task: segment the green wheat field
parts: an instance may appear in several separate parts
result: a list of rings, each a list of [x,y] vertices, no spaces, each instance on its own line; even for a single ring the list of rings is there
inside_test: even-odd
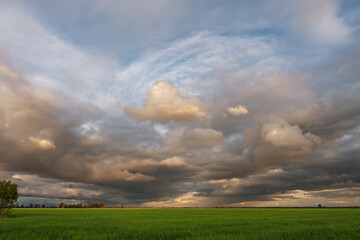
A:
[[[0,220],[0,239],[19,239],[23,240],[40,239],[272,239],[276,240],[283,239],[360,239],[360,209],[15,209],[11,217]]]

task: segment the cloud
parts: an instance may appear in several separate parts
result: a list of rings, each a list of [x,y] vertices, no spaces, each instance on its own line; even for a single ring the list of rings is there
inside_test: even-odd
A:
[[[5,77],[12,79],[17,79],[18,77],[18,75],[17,74],[13,72],[5,66],[0,63],[0,74],[4,76]]]
[[[177,121],[190,121],[204,117],[206,113],[205,111],[205,107],[196,96],[190,94],[189,98],[185,99],[180,95],[180,91],[172,84],[168,82],[164,81],[159,81],[154,84],[147,94],[147,98],[144,99],[145,104],[140,108],[128,107],[124,108],[127,115],[134,117],[139,120],[144,121],[149,120],[154,122],[167,123],[172,120]]]
[[[307,149],[312,146],[316,144],[321,144],[321,138],[315,135],[308,132],[308,133],[303,134],[302,130],[300,129],[298,125],[293,125],[293,126],[289,124],[283,120],[279,119],[279,120],[263,124],[261,131],[262,136],[264,140],[272,144],[273,146],[278,147],[301,148]]]
[[[79,184],[92,184],[96,187],[102,186],[102,194],[93,198],[98,200],[115,201],[121,195],[122,199],[135,199],[144,201],[140,199],[154,199],[177,194],[183,191],[176,186],[176,182],[189,175],[192,171],[180,157],[164,157],[160,159],[153,159],[154,151],[151,147],[156,144],[156,132],[148,125],[132,123],[118,116],[114,118],[100,114],[99,109],[87,103],[81,103],[76,100],[48,90],[41,90],[31,85],[27,80],[20,76],[15,80],[9,74],[0,79],[0,107],[0,151],[3,157],[0,161],[0,169],[10,172],[17,172],[29,174],[47,179],[56,179],[63,182],[73,182]],[[27,198],[36,197],[61,198],[61,196],[29,191],[24,191],[22,196]],[[63,197],[84,199],[69,190]],[[148,134],[150,140],[146,140],[147,132],[152,134]],[[119,122],[125,126],[119,128]],[[137,130],[140,134],[134,134]]]
[[[283,2],[285,7],[289,7],[290,13],[294,15],[292,19],[293,27],[293,32],[302,34],[311,41],[322,44],[337,44],[346,42],[349,40],[349,36],[352,30],[349,26],[347,26],[343,18],[342,18],[337,15],[339,11],[339,0],[307,0],[305,1],[297,1],[291,2],[287,1]]]
[[[231,115],[236,116],[244,115],[248,114],[248,110],[245,106],[239,105],[235,107],[228,107],[227,110]]]
[[[154,177],[135,172],[135,173],[130,172],[126,169],[124,169],[123,164],[106,160],[89,165],[91,173],[88,176],[90,180],[95,183],[98,182],[115,182],[120,181],[130,182],[135,181],[133,182],[153,181],[157,179]]]
[[[26,77],[30,84],[40,89],[45,89],[69,94],[74,98],[95,102],[103,105],[105,96],[102,91],[94,91],[94,89],[106,89],[109,83],[113,78],[116,71],[115,64],[104,57],[100,57],[95,54],[88,52],[84,49],[71,43],[63,38],[47,24],[42,24],[37,18],[30,15],[31,11],[25,8],[20,4],[3,3],[0,12],[0,31],[3,32],[3,36],[0,40],[0,47],[1,61],[8,63],[6,65],[17,72],[21,75]],[[4,74],[9,74],[3,69],[0,65],[0,71]],[[103,100],[97,102],[99,96]],[[11,26],[5,22],[12,22]],[[86,88],[86,91],[81,91]]]
[[[29,137],[29,138],[33,143],[37,144],[40,148],[45,150],[54,149],[56,148],[53,142],[49,140],[36,138],[34,137]]]
[[[355,203],[359,195],[359,106],[359,52],[358,33],[346,25],[344,18],[348,13],[347,4],[334,1],[282,2],[282,10],[272,3],[244,1],[226,3],[184,2],[185,9],[176,10],[176,16],[167,16],[173,6],[170,2],[150,4],[155,8],[141,7],[148,21],[138,21],[133,11],[138,9],[139,3],[113,4],[91,1],[87,12],[78,15],[81,4],[66,0],[49,6],[46,2],[21,3],[17,4],[4,3],[0,11],[0,59],[0,176],[18,182],[22,201],[99,201],[109,203],[127,202],[158,206],[214,206],[237,203],[258,205],[291,202],[299,205],[320,199],[328,200]],[[227,114],[243,115],[248,109],[252,112],[243,117],[223,117]],[[186,18],[188,25],[184,26],[176,22]],[[344,43],[341,49],[327,46]],[[143,42],[144,37],[132,38],[133,36],[152,36]],[[184,12],[193,14],[189,18],[183,17]],[[87,21],[97,15],[97,21]],[[357,22],[351,21],[355,30]],[[109,51],[114,58],[107,58]],[[127,12],[119,15],[119,10]]]
[[[176,157],[169,158],[162,161],[161,160],[161,164],[164,164],[168,166],[182,166],[186,165],[186,162],[180,157],[176,156]]]
[[[182,154],[187,153],[193,150],[211,149],[223,143],[223,135],[221,132],[211,129],[197,128],[193,129],[189,129],[185,127],[182,127],[175,130],[166,134],[164,141],[164,146],[160,150],[160,152],[164,152],[167,154]]]
[[[88,200],[94,200],[101,196],[102,191],[93,186],[89,185],[73,183],[69,182],[64,182],[52,179],[46,178],[42,178],[34,175],[26,174],[17,174],[12,175],[10,179],[18,185],[18,190],[21,197],[20,204],[26,202],[23,198],[32,198],[29,202],[33,203],[35,197],[35,202],[43,202],[44,200],[50,204],[54,204],[54,200],[58,203],[64,201],[64,199],[77,201],[79,201],[75,199]],[[40,201],[37,199],[42,198]]]
[[[218,35],[207,31],[203,31],[168,43],[161,49],[152,49],[138,59],[127,66],[116,74],[117,80],[113,86],[121,93],[122,101],[128,105],[133,103],[140,104],[138,96],[145,95],[147,87],[160,79],[163,79],[174,84],[184,92],[194,92],[206,100],[212,95],[212,91],[217,91],[218,89],[216,77],[218,73],[213,71],[218,68],[223,69],[247,68],[247,66],[256,63],[265,71],[273,66],[262,65],[259,60],[266,62],[270,57],[272,65],[279,61],[272,56],[272,48],[275,44],[274,38],[266,39],[261,37],[249,36],[230,36]]]
[[[278,168],[294,163],[300,164],[304,159],[298,157],[311,156],[314,152],[315,146],[321,144],[321,138],[309,132],[305,133],[302,131],[298,125],[292,125],[280,118],[274,118],[262,124],[259,131],[249,130],[245,137],[248,142],[247,145],[253,156],[252,162],[255,169],[259,171],[269,170],[271,168]]]
[[[154,201],[148,202],[141,204],[141,207],[193,207],[210,206],[214,206],[212,201],[208,197],[198,196],[199,192],[187,192],[175,198],[170,199],[163,201]]]

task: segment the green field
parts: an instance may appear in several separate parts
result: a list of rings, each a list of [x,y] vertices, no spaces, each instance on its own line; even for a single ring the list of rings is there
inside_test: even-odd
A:
[[[0,239],[19,239],[23,240],[38,239],[272,239],[276,240],[283,239],[360,239],[360,209],[15,209],[12,217],[0,220]]]

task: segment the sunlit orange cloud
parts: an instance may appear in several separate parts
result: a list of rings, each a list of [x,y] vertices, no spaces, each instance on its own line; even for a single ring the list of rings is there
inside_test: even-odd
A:
[[[145,104],[141,108],[127,107],[125,108],[125,112],[130,116],[134,117],[139,120],[145,121],[148,120],[162,123],[166,123],[172,120],[177,121],[189,121],[197,119],[202,117],[206,114],[205,110],[205,106],[196,96],[192,95],[187,99],[185,99],[180,95],[180,91],[172,84],[166,81],[159,81],[154,84],[147,94],[147,98],[144,99]]]
[[[146,202],[142,204],[141,203],[141,207],[192,207],[211,206],[212,202],[210,198],[199,196],[194,196],[199,193],[195,192],[188,192],[178,197],[164,201],[156,201]],[[212,205],[215,206],[217,205]]]
[[[324,192],[342,192],[359,191],[359,188],[346,188],[344,189],[327,189],[319,191],[313,191],[293,190],[283,194],[277,194],[269,196],[270,200],[260,201],[253,201],[243,202],[231,204],[225,206],[246,207],[317,207],[319,203],[325,206],[333,207],[340,206],[354,206],[360,203],[360,199],[355,199],[349,196],[340,196],[333,199],[316,195],[319,193]]]
[[[41,139],[33,137],[29,137],[29,138],[32,142],[36,144],[42,149],[47,150],[51,149],[55,149],[56,147],[52,141],[44,139]]]

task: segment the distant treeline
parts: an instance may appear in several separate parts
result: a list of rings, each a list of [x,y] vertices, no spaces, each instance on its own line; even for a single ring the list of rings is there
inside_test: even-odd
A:
[[[105,204],[101,203],[87,203],[86,205],[81,203],[74,204],[70,204],[60,203],[59,208],[106,208]]]
[[[53,205],[55,204],[49,205],[34,203],[30,203],[26,205],[22,204],[21,205],[17,204],[16,207],[17,208],[107,208],[105,204],[101,203],[92,203],[82,204],[84,203],[67,204],[63,202],[58,205]],[[131,204],[125,204],[127,205],[121,204],[116,204],[118,205],[113,205],[113,208],[135,208],[135,206]]]
[[[36,203],[36,204],[31,203],[27,205],[21,204],[22,205],[16,204],[16,208],[107,208],[105,204],[101,203],[89,203],[85,204],[81,203],[71,204],[60,203],[59,205],[53,205],[55,204],[50,205],[40,204]],[[360,208],[360,206],[353,206],[331,207],[327,207],[323,206],[313,207],[308,206],[304,207],[248,207],[240,206],[242,207],[228,206],[219,206],[217,207],[154,207],[157,208],[169,209],[178,208],[186,208],[190,209],[203,208],[235,208],[239,209],[240,208],[244,209],[249,208],[249,209],[253,208],[266,209],[266,208],[273,209],[295,209],[300,208],[298,209],[309,208]],[[118,205],[113,205],[112,209],[113,208],[136,208],[135,205],[127,204],[126,205],[122,204],[116,204]]]
[[[16,208],[106,208],[105,204],[101,203],[89,203],[85,204],[81,203],[71,204],[60,203],[59,205],[53,205],[55,204],[49,205],[42,204],[34,203],[36,204],[30,203],[26,205],[24,204],[19,205],[18,203],[16,206]]]
[[[48,206],[50,205],[40,204],[36,204],[30,203],[26,205],[24,204],[20,204],[22,205],[18,204],[17,203],[16,208],[58,208],[58,206],[54,205],[52,205]]]

